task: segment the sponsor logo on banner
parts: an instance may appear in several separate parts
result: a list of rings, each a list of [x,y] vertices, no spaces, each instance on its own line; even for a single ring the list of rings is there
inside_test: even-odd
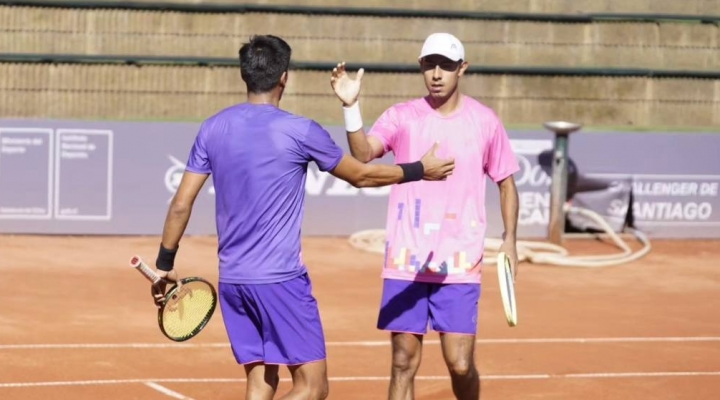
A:
[[[608,181],[608,187],[601,190],[608,194],[626,192],[631,184],[633,197],[632,212],[637,228],[653,231],[651,227],[674,226],[681,227],[720,226],[720,214],[717,210],[720,206],[720,175],[687,175],[588,173],[587,177],[603,178]],[[520,204],[518,225],[526,227],[546,227],[549,220],[551,178],[539,163],[539,156],[553,150],[553,140],[511,139],[511,144],[519,163],[520,169],[515,175]],[[389,195],[391,187],[369,188],[358,188],[328,173],[319,171],[316,165],[311,163],[308,167],[305,185],[306,195],[314,197],[350,198],[358,196],[381,197]],[[627,217],[628,203],[624,196],[619,195],[602,202],[593,201],[585,205],[613,222],[621,223]],[[186,164],[175,157],[167,155],[169,163],[164,175],[164,186],[172,196],[179,186]],[[210,181],[206,193],[211,196],[215,194],[213,185]],[[600,196],[599,192],[594,192],[593,196]]]
[[[510,142],[519,164],[520,170],[515,174],[515,178],[519,199],[519,216],[518,225],[525,226],[537,225],[546,226],[549,222],[550,192],[551,178],[542,168],[538,161],[538,157],[541,153],[553,149],[553,142],[549,140],[511,139]]]
[[[720,175],[650,175],[637,174],[631,175],[633,180],[632,185],[634,200],[632,211],[638,225],[654,226],[663,225],[686,226],[709,225],[720,225],[720,219],[714,211],[713,205],[718,203],[720,187]],[[615,201],[610,204],[606,215],[611,218],[623,217],[627,211],[627,205]],[[599,176],[612,178],[615,174],[595,174]]]
[[[331,174],[319,171],[316,166],[312,165],[308,169],[306,181],[306,193],[311,196],[328,196],[335,197],[363,195],[377,197],[388,196],[391,188],[389,186],[377,188],[356,188],[346,182],[331,175]],[[169,155],[170,165],[165,172],[164,177],[164,184],[169,193],[174,195],[180,184],[186,165],[176,157]],[[207,193],[211,195],[215,194],[214,186],[210,183]],[[173,198],[171,197],[168,202]]]
[[[186,167],[185,163],[182,162],[173,156],[171,155],[167,157],[171,161],[171,165],[166,171],[164,177],[164,183],[166,188],[170,193],[174,194],[177,190],[179,186],[184,171]]]
[[[518,159],[520,170],[515,176],[520,198],[521,208],[520,223],[525,225],[534,224],[542,225],[547,223],[549,219],[549,190],[551,179],[542,169],[537,160],[537,156],[542,152],[552,148],[552,140],[520,140],[514,139],[511,143]],[[349,196],[364,195],[378,197],[390,195],[391,186],[375,188],[356,188],[348,183],[329,174],[319,171],[314,165],[308,169],[306,185],[306,194],[313,196]]]
[[[166,188],[171,195],[171,196],[168,200],[168,204],[172,199],[172,197],[176,192],[179,186],[186,167],[187,165],[172,155],[167,155],[171,165],[166,171],[164,175],[164,183]],[[211,195],[215,194],[214,187],[211,182],[207,193]]]

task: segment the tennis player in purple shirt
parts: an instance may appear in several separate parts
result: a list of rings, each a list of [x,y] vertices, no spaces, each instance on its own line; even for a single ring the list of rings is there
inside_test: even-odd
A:
[[[238,363],[244,365],[247,376],[247,399],[272,399],[277,389],[279,366],[286,365],[293,377],[293,389],[281,399],[325,399],[328,394],[324,333],[307,268],[301,257],[301,228],[304,209],[306,175],[308,163],[315,162],[319,168],[358,187],[375,187],[421,180],[443,180],[454,170],[454,161],[435,158],[433,146],[420,161],[395,165],[365,164],[344,153],[321,126],[312,120],[281,110],[279,105],[288,77],[291,49],[285,41],[275,36],[255,36],[239,50],[241,75],[247,87],[247,101],[223,110],[203,122],[190,152],[185,172],[168,211],[156,264],[157,272],[165,279],[152,287],[155,302],[159,303],[167,284],[179,280],[174,261],[196,197],[208,177],[212,174],[216,198],[216,220],[218,239],[219,273],[218,291],[220,307],[233,353]]]

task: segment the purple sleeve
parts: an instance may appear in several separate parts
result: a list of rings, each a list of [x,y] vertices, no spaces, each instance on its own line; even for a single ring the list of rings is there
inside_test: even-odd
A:
[[[312,120],[306,134],[301,143],[302,148],[309,161],[314,161],[318,166],[321,171],[325,172],[334,169],[338,164],[344,155],[343,151],[333,140],[328,132]]]
[[[490,134],[489,142],[486,151],[487,159],[486,157],[485,169],[488,175],[494,182],[498,182],[510,176],[519,170],[519,165],[504,127],[500,120],[497,119],[495,128]]]
[[[208,130],[206,124],[203,123],[197,135],[194,143],[189,155],[186,167],[187,171],[196,173],[205,174],[211,173],[211,166],[207,150]]]

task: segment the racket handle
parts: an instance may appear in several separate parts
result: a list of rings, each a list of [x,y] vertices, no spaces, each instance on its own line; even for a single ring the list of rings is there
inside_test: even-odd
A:
[[[142,260],[138,255],[132,257],[130,261],[130,265],[136,269],[151,282],[154,284],[158,282],[161,278],[146,264]]]

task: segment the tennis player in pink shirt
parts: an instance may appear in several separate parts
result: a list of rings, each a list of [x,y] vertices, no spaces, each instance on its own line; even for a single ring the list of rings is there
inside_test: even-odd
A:
[[[455,159],[455,170],[445,181],[424,181],[392,186],[388,205],[382,297],[377,327],[392,333],[392,367],[389,400],[413,399],[413,381],[420,365],[422,341],[429,325],[440,334],[442,350],[449,372],[455,397],[460,400],[479,399],[480,379],[473,359],[480,292],[482,257],[487,226],[486,211],[486,181],[488,177],[499,186],[504,233],[501,249],[509,255],[514,273],[517,271],[516,230],[518,215],[518,197],[513,175],[520,168],[503,125],[494,111],[460,91],[459,81],[468,67],[462,43],[452,34],[436,33],[427,37],[419,55],[419,64],[428,92],[427,96],[394,105],[385,111],[366,134],[363,129],[358,100],[364,71],[360,68],[355,79],[349,77],[342,62],[333,71],[330,84],[342,102],[348,139],[352,155],[359,160],[367,163],[391,151],[399,164],[418,159],[429,146],[438,143],[437,157]]]

